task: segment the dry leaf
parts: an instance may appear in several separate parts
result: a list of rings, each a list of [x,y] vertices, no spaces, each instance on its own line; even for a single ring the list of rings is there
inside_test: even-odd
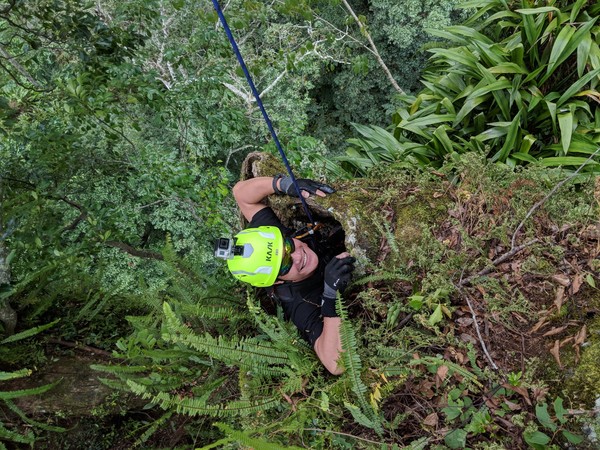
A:
[[[469,317],[464,317],[457,319],[457,321],[456,321],[460,326],[465,327],[469,326],[473,324],[473,318]]]
[[[570,278],[563,274],[556,274],[552,276],[552,279],[560,284],[565,287],[568,287],[571,283],[571,282]]]
[[[575,337],[574,345],[579,345],[585,342],[585,341],[587,337],[587,330],[586,325],[583,325],[583,326],[580,330]]]
[[[442,365],[438,367],[436,374],[436,387],[440,387],[444,381],[447,375],[449,370],[448,366]]]
[[[534,333],[536,332],[546,324],[546,317],[542,317],[530,331],[530,333]]]
[[[574,340],[574,337],[572,336],[564,339],[560,342],[560,346],[561,348],[566,344]]]
[[[522,407],[518,404],[505,399],[504,402],[508,408],[512,411],[520,410],[521,408]]]
[[[576,294],[579,290],[581,286],[583,283],[583,275],[578,273],[575,276],[572,283],[572,294]]]
[[[527,391],[524,387],[518,386],[514,386],[507,383],[505,383],[501,385],[503,387],[519,394],[523,397],[526,403],[530,406],[532,405],[529,395]]]
[[[560,341],[556,340],[554,345],[550,351],[550,352],[554,357],[558,365],[561,369],[563,368],[562,364],[560,360]]]
[[[430,414],[424,419],[423,423],[425,426],[436,427],[439,421],[439,418],[436,412]]]
[[[441,197],[445,194],[441,192],[434,192],[433,197],[433,198],[437,198],[436,199]]]
[[[542,335],[545,337],[546,337],[561,333],[562,332],[569,326],[567,325],[560,327],[555,327]]]
[[[557,289],[554,304],[555,305],[558,312],[560,312],[563,303],[565,291],[565,287],[560,285]]]

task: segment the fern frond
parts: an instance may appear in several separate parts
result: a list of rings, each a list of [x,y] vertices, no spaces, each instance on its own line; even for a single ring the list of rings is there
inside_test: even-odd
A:
[[[25,339],[33,336],[45,330],[50,328],[60,321],[60,318],[50,323],[31,328],[15,334],[6,338],[0,342],[0,344],[5,344]]]
[[[168,331],[161,336],[166,342],[179,343],[195,349],[227,364],[248,369],[264,369],[268,366],[275,365],[283,365],[289,362],[289,358],[287,353],[276,349],[272,346],[260,345],[251,339],[237,338],[226,338],[222,336],[214,337],[207,333],[203,336],[198,336],[188,327],[182,324],[173,312],[168,303],[164,303],[165,326]],[[272,366],[270,372],[275,373],[282,372]]]
[[[229,439],[230,442],[234,441],[246,447],[251,448],[265,450],[301,450],[301,448],[294,446],[284,446],[280,443],[274,443],[270,442],[265,439],[257,437],[252,437],[251,434],[240,430],[235,430],[226,424],[217,422],[214,425],[220,429]]]
[[[399,280],[411,282],[414,281],[409,277],[405,275],[400,272],[390,271],[384,271],[386,272],[365,276],[353,281],[352,285],[362,285],[374,282],[385,281],[397,281]]]
[[[148,429],[134,442],[133,447],[137,447],[143,444],[157,431],[159,427],[165,423],[166,421],[170,419],[173,414],[173,411],[168,411],[160,417],[152,422]]]
[[[18,415],[22,420],[28,424],[47,431],[56,432],[64,432],[67,430],[61,427],[48,425],[34,420],[27,417],[25,413],[19,408],[10,400],[5,400],[4,402],[8,407],[11,411]]]
[[[46,392],[56,386],[61,380],[57,380],[56,382],[34,388],[28,389],[9,391],[0,391],[0,400],[9,400],[22,397],[34,395],[38,395]]]
[[[7,429],[0,423],[0,439],[7,440],[12,442],[33,445],[35,438],[32,432],[30,431],[25,435]]]
[[[341,319],[340,333],[343,352],[341,356],[342,362],[345,369],[344,376],[349,380],[351,388],[355,395],[358,401],[362,415],[366,417],[372,428],[379,434],[383,434],[383,429],[381,425],[381,419],[369,403],[365,396],[368,390],[361,377],[362,363],[358,351],[358,346],[353,328],[348,318],[346,309],[341,300],[339,295],[336,304],[336,309]]]
[[[31,375],[32,371],[29,369],[22,369],[12,372],[0,372],[0,381],[4,381],[19,378],[25,377]]]
[[[146,387],[128,379],[127,384],[135,394],[139,395],[166,410],[174,410],[178,413],[185,414],[192,416],[200,415],[204,415],[216,417],[239,416],[247,416],[278,407],[282,402],[278,396],[267,397],[261,401],[247,401],[241,400],[218,404],[210,405],[206,404],[206,397],[198,398],[191,398],[175,396],[165,392],[161,392],[157,394],[150,393]]]

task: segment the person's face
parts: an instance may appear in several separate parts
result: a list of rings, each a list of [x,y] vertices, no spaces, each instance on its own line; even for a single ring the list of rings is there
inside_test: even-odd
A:
[[[315,252],[303,242],[294,238],[293,241],[295,249],[291,254],[292,264],[288,273],[278,277],[278,280],[285,281],[300,281],[305,279],[314,273],[318,265],[318,258]]]

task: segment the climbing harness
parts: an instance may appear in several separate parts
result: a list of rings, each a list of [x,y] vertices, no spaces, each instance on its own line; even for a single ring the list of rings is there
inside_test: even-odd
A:
[[[269,117],[265,109],[249,72],[226,20],[220,6],[218,0],[211,0],[216,11],[220,21],[228,38],[239,63],[243,71],[265,121],[276,146],[280,154],[289,175],[296,189],[297,194],[301,201],[305,212],[308,219],[311,224],[317,224],[313,220],[307,204],[301,193],[299,186],[295,177]],[[307,233],[312,235],[312,232]]]

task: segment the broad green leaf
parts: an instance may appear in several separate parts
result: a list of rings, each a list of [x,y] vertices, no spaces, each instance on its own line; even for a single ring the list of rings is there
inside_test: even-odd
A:
[[[573,125],[574,121],[572,111],[564,114],[559,114],[558,117],[559,126],[561,133],[561,142],[563,153],[566,155],[570,146],[573,129]]]
[[[462,64],[467,67],[474,69],[478,61],[476,57],[469,51],[463,48],[457,49],[442,49],[439,48],[428,50],[435,55],[431,58],[437,58],[442,56],[446,57],[449,63],[457,63]]]
[[[536,404],[535,410],[536,412],[536,416],[538,420],[545,428],[550,430],[554,432],[557,428],[557,426],[552,420],[549,414],[548,410],[548,406],[545,402],[541,404]]]
[[[578,76],[581,78],[587,65],[589,57],[592,44],[592,39],[591,35],[586,35],[580,43],[577,48],[577,66]]]
[[[594,17],[593,19],[586,22],[585,24],[575,31],[574,27],[567,25],[561,30],[554,43],[551,53],[546,74],[540,81],[540,85],[544,83],[562,62],[564,62],[577,48],[582,40],[588,36],[598,17]]]
[[[526,67],[522,67],[517,64],[510,62],[506,62],[489,68],[489,71],[494,74],[505,74],[509,73],[524,74],[528,74],[529,72]]]
[[[553,403],[554,412],[558,420],[562,425],[566,422],[565,413],[567,412],[563,406],[563,400],[561,397],[557,397]]]
[[[454,419],[460,416],[462,412],[461,408],[458,406],[450,406],[442,408],[442,412],[445,414],[448,421],[452,421]]]
[[[530,149],[537,140],[536,137],[531,134],[527,134],[527,135],[523,137],[521,145],[519,152],[514,152],[513,156],[518,153],[523,154],[528,154]],[[535,157],[534,160],[535,162]]]
[[[583,436],[577,435],[570,432],[566,430],[562,430],[562,433],[565,438],[571,443],[575,445],[581,444],[580,443],[584,440]]]
[[[526,161],[532,163],[538,162],[537,161],[537,159],[530,155],[526,153],[519,152],[511,153],[511,157],[521,161]]]
[[[575,22],[583,5],[589,1],[587,0],[577,0],[573,6],[571,11],[570,18],[570,22]]]
[[[441,321],[443,317],[442,309],[442,305],[440,304],[439,303],[433,313],[429,316],[428,323],[432,326],[433,326]]]
[[[560,108],[563,104],[565,102],[577,93],[589,82],[596,77],[600,75],[600,68],[589,72],[582,77],[573,84],[564,92],[559,99],[556,104]]]
[[[504,162],[511,152],[515,150],[515,146],[520,132],[520,120],[521,112],[519,112],[514,118],[512,122],[508,129],[507,136],[502,148],[494,155],[492,156],[491,161],[499,161]]]
[[[444,437],[444,441],[447,446],[452,449],[465,449],[466,445],[467,432],[463,429],[453,429]]]
[[[527,443],[532,446],[536,449],[542,450],[546,448],[545,446],[550,442],[550,437],[544,433],[539,431],[533,432],[526,432],[522,435]]]
[[[446,126],[440,125],[433,133],[438,140],[444,148],[446,154],[452,153],[453,149],[452,143],[446,132]]]
[[[540,162],[543,166],[550,167],[554,167],[563,165],[568,166],[579,166],[587,162],[587,165],[595,165],[600,164],[593,160],[587,161],[587,158],[581,157],[575,157],[563,156],[561,157],[553,157],[543,158]]]
[[[552,12],[559,12],[561,11],[557,8],[553,7],[541,7],[537,8],[532,8],[516,9],[515,11],[520,14],[527,15],[534,15]]]
[[[594,278],[591,274],[587,274],[586,277],[586,281],[588,284],[589,285],[594,288],[596,287],[596,284]]]

